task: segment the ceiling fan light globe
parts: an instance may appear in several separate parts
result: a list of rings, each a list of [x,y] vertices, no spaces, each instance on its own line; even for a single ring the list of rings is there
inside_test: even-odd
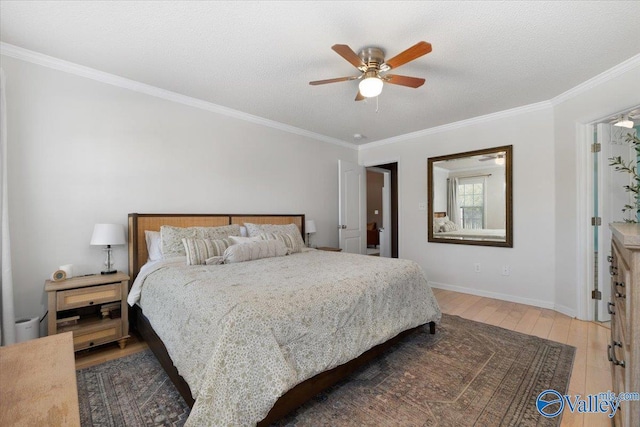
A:
[[[359,90],[362,96],[369,98],[378,96],[382,92],[383,82],[380,78],[376,77],[367,77],[362,80],[359,84]]]

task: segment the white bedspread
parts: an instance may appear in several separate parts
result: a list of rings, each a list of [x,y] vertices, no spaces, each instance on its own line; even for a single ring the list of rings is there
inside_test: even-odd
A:
[[[507,239],[505,229],[462,229],[460,230],[434,233],[434,237],[458,239],[463,238],[481,240],[489,240],[493,241],[498,240],[498,241]]]
[[[140,273],[132,291],[131,303],[140,295],[139,305],[164,343],[177,369],[190,386],[195,402],[186,426],[254,425],[265,417],[278,398],[297,384],[319,373],[349,361],[370,348],[391,338],[404,330],[432,321],[439,321],[441,313],[421,268],[413,261],[318,251],[310,251],[287,256],[226,265],[202,266],[186,266],[184,261],[164,260]]]

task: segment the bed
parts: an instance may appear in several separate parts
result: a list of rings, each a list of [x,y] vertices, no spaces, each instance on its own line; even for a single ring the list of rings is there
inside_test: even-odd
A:
[[[452,223],[449,219],[446,212],[434,212],[433,217],[434,218],[433,233],[434,237],[458,240],[465,240],[470,239],[482,241],[497,241],[501,242],[506,241],[506,229],[460,229],[458,225],[449,230],[446,230],[440,227],[445,223]]]
[[[419,266],[411,261],[309,250],[285,256],[261,259],[237,264],[187,266],[178,259],[169,259],[143,267],[148,257],[144,231],[158,231],[162,225],[212,227],[246,223],[267,224],[294,224],[304,234],[304,215],[173,215],[129,214],[129,270],[136,287],[142,286],[132,312],[133,325],[147,342],[192,410],[187,425],[211,424],[266,425],[280,418],[322,390],[336,383],[422,325],[428,324],[433,334],[440,317],[440,310]]]

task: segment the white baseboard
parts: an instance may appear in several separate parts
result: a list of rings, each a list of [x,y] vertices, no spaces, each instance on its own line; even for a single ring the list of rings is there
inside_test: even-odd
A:
[[[552,302],[515,296],[507,294],[493,292],[469,288],[437,282],[429,281],[431,287],[479,296],[517,303],[538,307],[554,310],[571,317],[575,317],[575,310]]]

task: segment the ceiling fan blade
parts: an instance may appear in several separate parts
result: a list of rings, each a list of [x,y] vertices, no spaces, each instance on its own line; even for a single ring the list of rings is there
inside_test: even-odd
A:
[[[365,98],[361,93],[359,90],[355,98],[355,101],[361,101],[365,99]]]
[[[417,88],[421,86],[425,83],[425,79],[405,76],[399,75],[386,75],[384,80],[388,83],[405,86],[415,88]]]
[[[357,76],[348,76],[350,77],[345,77],[329,79],[316,81],[309,82],[310,85],[319,85],[338,82],[354,80],[360,78]]]
[[[362,60],[348,45],[337,44],[332,46],[333,50],[357,68],[366,67],[366,65]]]
[[[430,43],[423,41],[418,42],[418,43],[402,52],[389,60],[384,62],[391,68],[396,68],[420,57],[432,51],[432,47]]]

